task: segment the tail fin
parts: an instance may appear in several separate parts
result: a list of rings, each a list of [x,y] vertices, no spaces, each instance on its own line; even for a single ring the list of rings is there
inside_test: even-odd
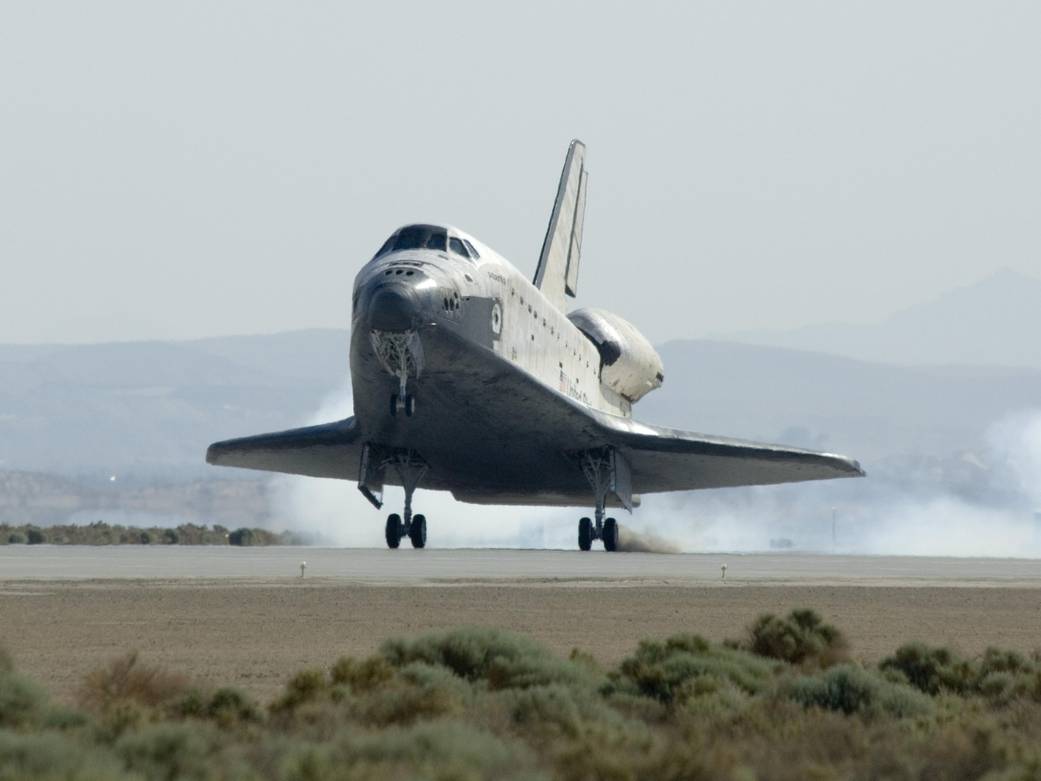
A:
[[[557,308],[563,311],[565,304],[565,294],[574,297],[577,293],[577,283],[580,260],[588,173],[585,167],[585,145],[577,139],[570,144],[559,183],[557,194],[534,279],[534,283]]]

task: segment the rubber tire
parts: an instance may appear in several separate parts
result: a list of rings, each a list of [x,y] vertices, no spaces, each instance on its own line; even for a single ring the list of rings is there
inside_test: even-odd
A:
[[[385,535],[388,548],[393,549],[397,549],[400,544],[402,536],[402,521],[400,516],[395,513],[388,516],[385,529]]]
[[[619,533],[616,519],[608,517],[605,521],[603,529],[603,541],[605,550],[611,552],[616,551],[618,546],[618,537]]]
[[[425,516],[421,514],[418,514],[413,517],[409,533],[409,535],[413,548],[420,549],[425,548],[427,537],[427,528]]]
[[[415,398],[412,394],[405,395],[404,407],[405,415],[408,417],[412,417],[415,412]]]
[[[391,417],[396,417],[398,408],[398,398],[397,394],[392,394],[390,397],[390,413]]]
[[[580,550],[588,552],[591,548],[593,536],[593,530],[591,518],[586,517],[582,517],[579,522],[578,535],[578,545]]]

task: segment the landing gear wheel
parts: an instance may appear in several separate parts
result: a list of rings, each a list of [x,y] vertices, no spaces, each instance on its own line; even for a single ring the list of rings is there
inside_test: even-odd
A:
[[[613,552],[617,550],[619,533],[616,519],[610,517],[605,520],[602,534],[605,551]]]
[[[425,515],[418,514],[413,517],[410,527],[409,536],[413,547],[417,549],[421,549],[425,547],[427,536],[427,529]]]
[[[412,417],[415,412],[415,396],[409,394],[404,397],[404,409],[406,417]]]
[[[593,529],[591,519],[587,517],[580,518],[578,533],[578,544],[581,551],[590,551],[593,538]]]
[[[386,541],[389,549],[398,549],[402,536],[402,523],[401,518],[397,513],[388,515],[385,530]]]

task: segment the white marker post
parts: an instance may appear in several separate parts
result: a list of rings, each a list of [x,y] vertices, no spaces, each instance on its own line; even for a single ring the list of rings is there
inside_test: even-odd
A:
[[[300,577],[304,579],[307,564],[306,561],[301,561],[300,564]]]

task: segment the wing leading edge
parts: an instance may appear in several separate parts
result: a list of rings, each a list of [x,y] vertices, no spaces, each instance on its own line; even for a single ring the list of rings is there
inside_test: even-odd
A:
[[[352,417],[336,422],[217,442],[208,447],[206,459],[210,464],[318,477],[357,479],[362,446],[359,440],[360,430]]]
[[[839,455],[689,432],[626,421],[622,424],[608,424],[610,441],[623,452],[630,464],[634,492],[643,493],[772,484],[853,477],[863,477],[865,473],[857,461]]]

